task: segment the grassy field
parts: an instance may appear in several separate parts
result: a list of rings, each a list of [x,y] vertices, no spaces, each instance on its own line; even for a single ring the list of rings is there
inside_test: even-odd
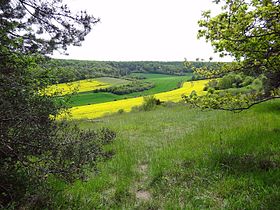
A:
[[[70,109],[72,119],[88,118],[91,119],[101,117],[107,114],[115,113],[121,110],[128,112],[135,106],[140,106],[143,102],[143,97],[135,97],[137,98],[132,98],[115,101],[108,102],[74,107]],[[189,95],[194,89],[198,95],[202,95],[206,92],[203,91],[204,86],[208,83],[209,80],[198,80],[200,81],[186,82],[184,83],[181,88],[176,89],[171,91],[163,92],[155,94],[154,96],[161,101],[166,101],[177,102],[182,100],[182,95]]]
[[[181,82],[190,80],[192,76],[192,74],[191,73],[184,76],[167,75],[163,74],[154,74],[146,73],[148,74],[140,73],[136,73],[132,75],[134,75],[143,76],[147,78],[143,81],[149,81],[154,83],[155,87],[145,91],[141,92],[137,92],[129,94],[122,95],[118,95],[110,93],[100,92],[102,93],[93,93],[87,92],[78,94],[73,96],[71,100],[70,106],[81,106],[90,104],[94,104],[107,102],[111,101],[124,99],[142,96],[149,95],[172,90],[176,88],[178,88],[178,84]]]
[[[104,118],[97,122],[89,121],[79,121],[80,126],[85,129],[93,129],[103,127],[109,127],[117,132],[117,140],[107,148],[115,154],[111,160],[99,164],[100,172],[94,175],[86,182],[77,182],[70,186],[66,186],[61,183],[55,183],[62,191],[55,196],[54,208],[67,209],[205,209],[266,209],[275,210],[280,208],[280,119],[280,101],[275,100],[256,106],[249,110],[238,113],[219,111],[204,111],[190,108],[184,105],[170,105],[166,107],[160,107],[154,111],[125,113]]]

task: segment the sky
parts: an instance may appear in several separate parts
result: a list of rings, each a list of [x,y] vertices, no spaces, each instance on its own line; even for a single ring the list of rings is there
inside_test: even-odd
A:
[[[200,58],[207,60],[212,56],[216,61],[221,60],[217,54],[214,54],[213,49],[209,43],[202,39],[198,41],[197,36],[198,26],[197,22],[201,17],[201,12],[205,10],[211,10],[216,14],[220,8],[209,0],[114,0],[66,0],[65,3],[74,11],[85,10],[96,18],[100,18],[102,21],[95,25],[92,30],[87,36],[81,47],[69,47],[67,57],[57,52],[54,53],[53,57],[60,58],[86,60],[115,61],[183,61],[185,58],[190,61]]]

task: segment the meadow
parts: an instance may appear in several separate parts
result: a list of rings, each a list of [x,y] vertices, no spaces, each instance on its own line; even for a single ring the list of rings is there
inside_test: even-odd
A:
[[[111,159],[99,164],[99,172],[92,174],[91,178],[85,182],[78,181],[72,185],[65,185],[59,182],[52,183],[60,192],[55,195],[54,208],[70,209],[197,209],[280,209],[280,144],[279,140],[280,132],[280,100],[275,100],[258,105],[249,110],[237,113],[222,111],[203,111],[189,107],[183,104],[171,104],[164,106],[159,106],[156,110],[145,112],[134,112],[108,116],[97,121],[81,120],[77,121],[82,129],[94,129],[104,127],[108,127],[117,132],[117,138],[115,142],[105,148],[113,154]]]
[[[118,95],[110,93],[104,92],[93,93],[91,92],[85,92],[77,94],[72,96],[70,104],[70,106],[81,106],[85,105],[101,103],[117,100],[119,100],[131,98],[142,96],[150,95],[158,93],[163,92],[169,91],[180,87],[180,85],[182,82],[190,80],[192,76],[192,73],[188,73],[184,76],[169,75],[163,74],[140,73],[134,73],[131,75],[137,76],[141,76],[145,77],[144,81],[151,82],[155,83],[155,87],[141,92],[136,92],[128,94],[122,95]],[[110,81],[103,80],[103,82],[110,83],[111,85]],[[112,85],[117,85],[113,83]]]

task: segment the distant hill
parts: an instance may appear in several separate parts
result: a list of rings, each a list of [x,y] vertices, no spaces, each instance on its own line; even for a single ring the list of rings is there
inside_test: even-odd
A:
[[[54,76],[58,81],[56,82],[60,83],[79,80],[91,78],[102,77],[106,76],[115,77],[124,77],[136,72],[140,72],[157,73],[175,75],[184,75],[188,73],[192,72],[192,69],[187,69],[184,65],[183,61],[166,62],[160,61],[127,61],[123,62],[109,61],[95,61],[73,60],[51,59],[47,62],[46,67],[51,68]],[[198,67],[204,65],[209,65],[209,63],[201,62],[194,62],[194,66]]]

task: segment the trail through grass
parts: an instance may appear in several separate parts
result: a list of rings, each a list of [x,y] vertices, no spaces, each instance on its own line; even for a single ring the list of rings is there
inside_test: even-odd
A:
[[[171,105],[147,112],[125,113],[104,118],[100,122],[86,121],[80,121],[80,126],[85,129],[92,129],[105,126],[117,131],[117,140],[111,145],[107,149],[115,153],[112,159],[99,165],[100,172],[86,182],[78,182],[71,186],[65,187],[54,207],[77,209],[225,209],[280,209],[280,143],[279,139],[280,133],[280,100],[275,100],[257,106],[250,110],[238,113],[219,111],[201,111],[197,109],[191,109],[183,105]]]

